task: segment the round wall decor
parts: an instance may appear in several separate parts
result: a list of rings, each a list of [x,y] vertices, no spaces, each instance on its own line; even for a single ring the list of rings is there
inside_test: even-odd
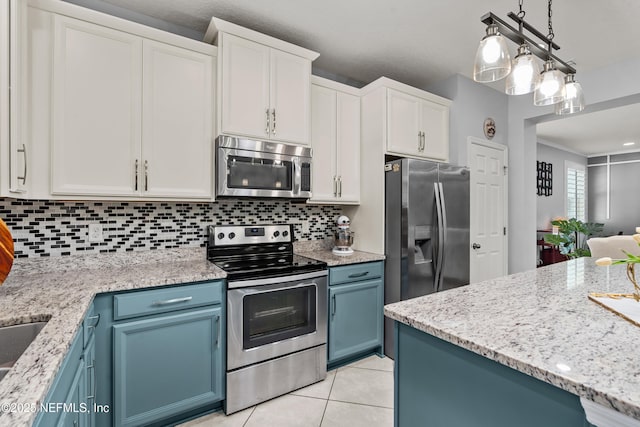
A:
[[[484,134],[486,138],[491,139],[494,137],[496,131],[496,127],[494,119],[490,118],[486,118],[484,121],[483,127],[484,131]]]

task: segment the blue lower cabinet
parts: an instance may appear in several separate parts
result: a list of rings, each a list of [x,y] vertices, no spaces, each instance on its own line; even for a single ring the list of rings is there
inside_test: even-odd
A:
[[[76,335],[47,396],[44,400],[44,411],[39,412],[33,426],[52,427],[93,427],[94,418],[92,414],[93,404],[90,388],[95,382],[92,362],[95,358],[95,352],[93,332],[86,334],[81,328]],[[89,307],[92,314],[93,308]]]
[[[179,413],[224,399],[223,341],[224,321],[222,307],[211,308],[166,314],[161,316],[119,323],[113,326],[113,392],[114,426],[138,426],[158,421]]]
[[[337,285],[330,285],[329,290],[329,310],[328,363],[331,364],[368,351],[378,351],[383,343],[383,282],[381,278],[370,280],[365,280]],[[377,269],[380,263],[371,263]]]
[[[86,414],[82,413],[82,410],[86,410],[86,402],[85,398],[86,394],[86,365],[82,359],[73,373],[73,378],[71,387],[64,401],[69,406],[63,410],[56,426],[63,427],[77,427],[86,425],[85,418]]]
[[[590,426],[577,396],[540,380],[406,325],[396,322],[395,329],[396,342],[394,378],[395,393],[394,402],[395,427],[452,426],[497,427],[579,427]]]

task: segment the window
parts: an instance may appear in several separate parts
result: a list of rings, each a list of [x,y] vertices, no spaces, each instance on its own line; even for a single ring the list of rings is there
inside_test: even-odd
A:
[[[586,177],[585,166],[569,162],[565,162],[566,170],[566,212],[567,218],[575,218],[586,223]]]

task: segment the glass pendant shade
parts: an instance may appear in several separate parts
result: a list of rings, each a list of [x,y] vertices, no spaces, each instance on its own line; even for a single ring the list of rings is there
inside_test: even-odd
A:
[[[474,66],[474,72],[473,76],[475,81],[485,83],[499,80],[507,76],[511,70],[511,61],[505,38],[498,32],[498,27],[494,24],[487,26],[486,35],[481,41],[477,51]]]
[[[553,60],[547,60],[544,65],[544,71],[542,72],[534,93],[534,105],[539,106],[545,106],[555,104],[562,101],[564,99],[565,87],[564,76],[562,72],[554,68]]]
[[[531,93],[535,90],[538,80],[540,71],[537,63],[526,44],[521,44],[518,50],[518,53],[512,63],[512,69],[506,80],[505,92],[509,95],[518,95]]]
[[[576,113],[584,110],[585,106],[583,91],[580,83],[576,82],[574,74],[570,74],[565,77],[565,97],[560,103],[556,104],[555,110],[556,114],[563,115]]]

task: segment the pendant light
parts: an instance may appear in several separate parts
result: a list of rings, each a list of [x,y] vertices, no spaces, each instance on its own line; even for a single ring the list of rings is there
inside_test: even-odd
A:
[[[538,80],[540,71],[538,65],[527,44],[523,42],[518,49],[518,53],[514,59],[512,65],[512,70],[507,78],[506,83],[505,92],[510,95],[519,95],[531,93],[535,90]]]
[[[511,70],[511,62],[505,38],[499,33],[497,25],[489,25],[486,30],[486,35],[481,41],[477,51],[474,66],[474,80],[477,82],[491,82],[499,80],[507,76]]]
[[[575,81],[575,74],[568,74],[565,78],[565,95],[562,101],[556,105],[555,110],[556,114],[563,115],[576,113],[584,110],[585,106],[584,97],[582,87],[579,83]]]
[[[481,41],[476,54],[474,65],[474,80],[483,83],[496,81],[507,76],[505,92],[510,95],[519,95],[534,92],[534,105],[539,106],[556,105],[555,110],[557,114],[570,114],[581,111],[585,108],[583,92],[580,84],[575,81],[576,68],[554,55],[553,51],[561,48],[553,41],[554,35],[552,24],[552,0],[548,0],[548,35],[544,34],[524,20],[523,0],[519,0],[519,14],[511,12],[507,16],[519,24],[516,29],[489,11],[480,20],[487,25],[486,35]],[[506,45],[506,38],[518,44],[518,48],[516,57],[507,64],[509,54]],[[544,67],[540,73],[537,57],[543,61]]]
[[[563,100],[565,92],[564,76],[560,71],[556,69],[553,60],[547,60],[544,65],[544,69],[540,76],[539,80],[534,93],[534,105],[539,106],[545,106],[555,104]]]

